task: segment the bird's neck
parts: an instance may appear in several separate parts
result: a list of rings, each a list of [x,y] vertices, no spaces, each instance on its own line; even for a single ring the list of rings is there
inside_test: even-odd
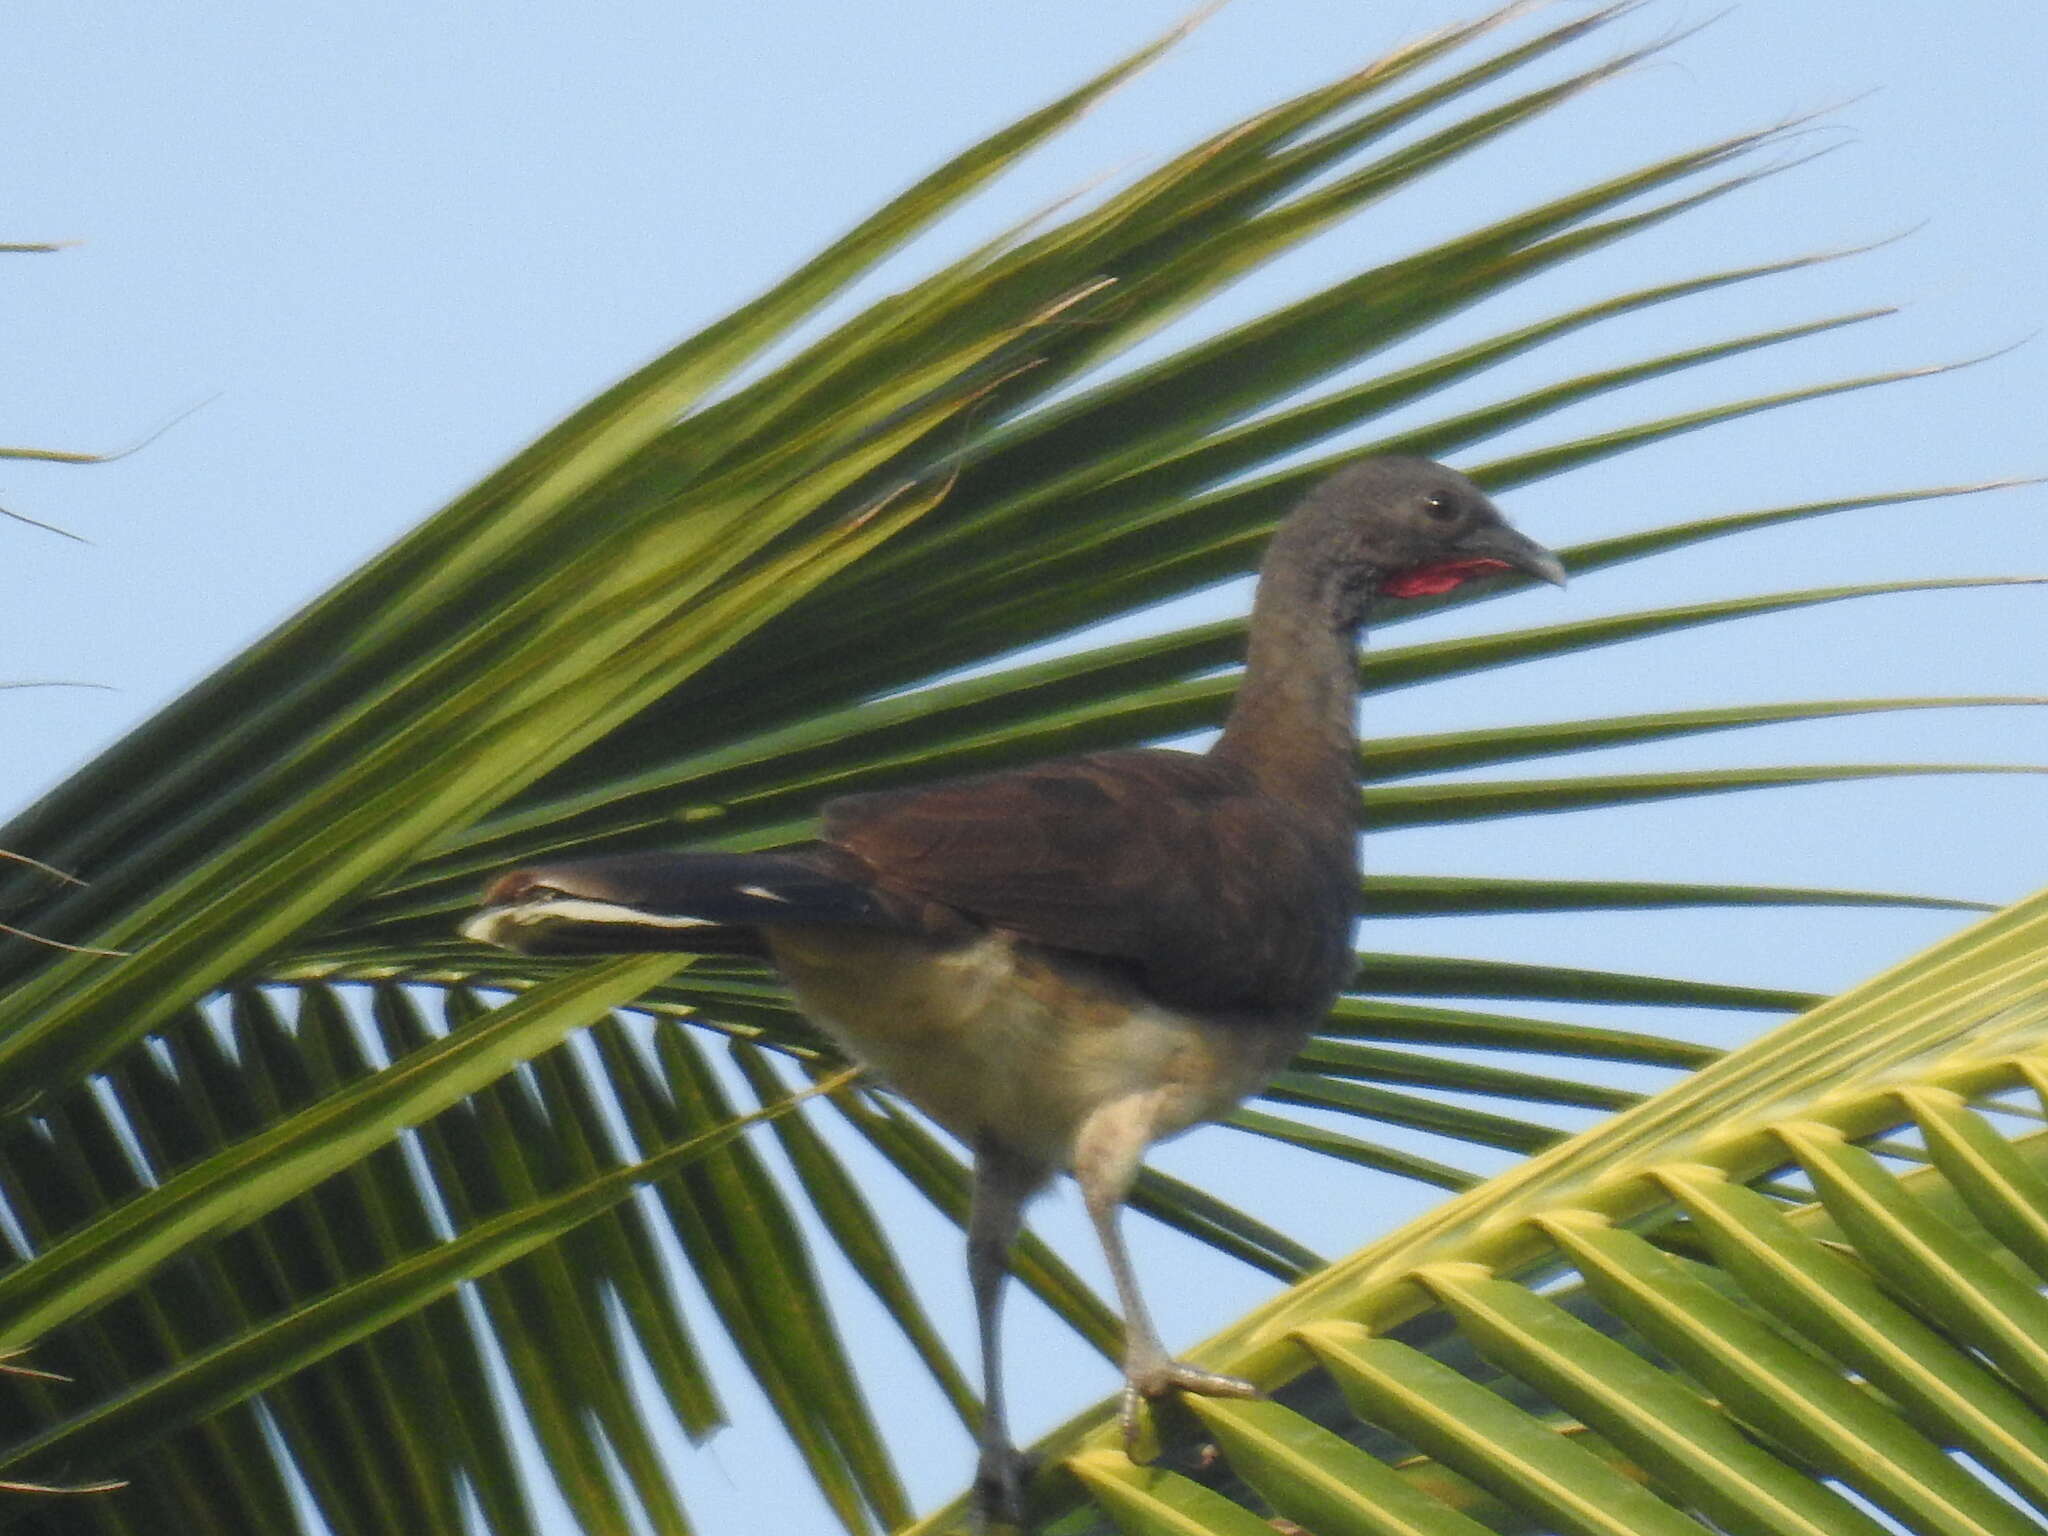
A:
[[[1211,756],[1244,767],[1263,792],[1284,800],[1349,836],[1358,821],[1356,697],[1358,627],[1345,616],[1347,606],[1331,572],[1308,563],[1270,562],[1262,574],[1252,610],[1246,666],[1234,704]]]

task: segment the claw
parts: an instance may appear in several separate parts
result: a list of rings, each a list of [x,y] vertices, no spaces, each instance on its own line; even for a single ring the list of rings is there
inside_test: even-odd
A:
[[[1204,1370],[1178,1361],[1167,1360],[1157,1364],[1133,1369],[1128,1373],[1120,1404],[1120,1419],[1126,1454],[1135,1452],[1141,1430],[1140,1406],[1144,1400],[1159,1398],[1177,1391],[1212,1397],[1254,1398],[1260,1395],[1259,1389],[1247,1380]]]
[[[1124,1450],[1127,1457],[1134,1462],[1139,1462],[1139,1442],[1142,1430],[1141,1407],[1144,1400],[1135,1385],[1127,1383],[1120,1396],[1119,1418]]]

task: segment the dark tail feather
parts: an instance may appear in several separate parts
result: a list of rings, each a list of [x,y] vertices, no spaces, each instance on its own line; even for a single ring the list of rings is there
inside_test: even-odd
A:
[[[838,872],[814,852],[756,854],[645,853],[523,867],[500,877],[485,891],[483,908],[462,925],[462,934],[478,941],[533,954],[592,954],[658,951],[761,954],[758,927],[781,923],[898,926],[851,869]]]

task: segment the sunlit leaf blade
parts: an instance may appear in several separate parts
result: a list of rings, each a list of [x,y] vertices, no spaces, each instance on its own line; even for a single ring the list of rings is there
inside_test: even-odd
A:
[[[1362,674],[1367,690],[1380,691],[1517,661],[1560,656],[1621,641],[1647,638],[1707,624],[1870,596],[2032,584],[2035,578],[1967,578],[1932,581],[1877,583],[1734,599],[1577,621],[1535,629],[1378,651],[1368,656]]]
[[[1128,1200],[1128,1205],[1252,1266],[1284,1280],[1296,1279],[1326,1262],[1318,1254],[1239,1209],[1198,1188],[1155,1169],[1143,1169]]]
[[[1332,1077],[1380,1083],[1398,1083],[1519,1100],[1563,1104],[1608,1110],[1622,1109],[1640,1101],[1642,1094],[1572,1080],[1363,1045],[1348,1040],[1312,1039],[1294,1059],[1297,1069]]]
[[[1650,1341],[1684,1366],[1770,1442],[1833,1476],[1912,1528],[1923,1521],[1938,1529],[2024,1530],[2019,1519],[1995,1509],[1996,1500],[1940,1450],[1919,1439],[1883,1405],[1863,1394],[1744,1310],[1641,1241],[1619,1231],[1579,1234],[1561,1227],[1553,1229],[1598,1295],[1622,1312]]]
[[[1726,1530],[1811,1536],[1875,1536],[1880,1528],[1838,1495],[1781,1464],[1752,1443],[1696,1393],[1663,1375],[1616,1341],[1521,1289],[1463,1266],[1444,1265],[1430,1271],[1431,1290],[1481,1348],[1634,1458],[1678,1500],[1707,1514]]]
[[[1900,1103],[1911,1111],[1936,1166],[1959,1194],[1964,1207],[2026,1265],[2039,1274],[2048,1274],[2048,1179],[2028,1163],[1953,1091],[1923,1088],[1902,1090]]]
[[[1819,501],[1786,507],[1717,516],[1620,535],[1576,546],[1572,551],[1573,569],[1589,571],[1604,569],[1700,543],[1823,516],[2010,489],[2034,482],[2013,479]]]
[[[1275,1102],[1338,1110],[1366,1118],[1495,1148],[1526,1153],[1536,1152],[1562,1139],[1563,1132],[1511,1117],[1464,1108],[1416,1095],[1389,1091],[1346,1080],[1290,1069],[1277,1075],[1260,1096]]]
[[[1437,1161],[1252,1108],[1239,1107],[1222,1124],[1376,1170],[1454,1190],[1463,1190],[1480,1181],[1479,1176]]]
[[[1821,1127],[1781,1127],[1778,1133],[1813,1181],[1825,1209],[1864,1252],[1890,1251],[1897,1259],[1887,1277],[1921,1315],[1941,1314],[2022,1393],[2035,1415],[2048,1408],[2048,1357],[2042,1349],[2048,1307],[2036,1289],[1978,1250],[1956,1228],[1914,1198],[1871,1152],[1850,1145]]]
[[[1651,909],[1692,906],[1870,906],[1982,911],[1995,910],[1988,904],[1941,898],[1868,892],[1634,881],[1569,881],[1440,876],[1399,876],[1375,872],[1362,889],[1360,911],[1365,916],[1387,917],[1504,912],[1543,912]]]
[[[1449,1044],[1471,1049],[1530,1052],[1681,1068],[1701,1067],[1723,1055],[1719,1050],[1664,1036],[1574,1023],[1394,1002],[1379,998],[1343,998],[1320,1029],[1323,1034],[1393,1042]],[[1758,1007],[1773,1011],[1793,1011],[1804,1004],[1792,1000],[1770,1005],[1758,1000],[1715,999],[1711,988],[1705,997],[1693,998],[1696,1006]],[[1657,979],[1621,977],[1609,973],[1563,972],[1568,987],[1582,977],[1587,985],[1655,985]],[[1369,956],[1371,985],[1380,991],[1382,969],[1393,957]],[[1673,1000],[1637,995],[1632,1001]],[[1684,988],[1692,984],[1675,982],[1662,985]],[[1451,966],[1472,962],[1438,962]]]
[[[1379,783],[1416,774],[1521,761],[1532,757],[1629,745],[1728,729],[1916,709],[2033,706],[2048,703],[2048,698],[2007,696],[1836,701],[1795,704],[1762,704],[1439,734],[1425,737],[1381,738],[1364,743],[1359,754],[1363,779]]]
[[[1422,1353],[1351,1325],[1327,1322],[1299,1335],[1362,1416],[1384,1425],[1499,1496],[1504,1491],[1537,1505],[1542,1517],[1579,1536],[1689,1536],[1693,1523],[1587,1451]]]
[[[2048,1423],[2026,1405],[2005,1381],[1959,1354],[1952,1344],[1883,1293],[1873,1279],[1819,1243],[1797,1232],[1768,1200],[1709,1171],[1660,1170],[1659,1175],[1708,1245],[1719,1267],[1751,1293],[1771,1295],[1782,1320],[1836,1359],[1843,1361],[1900,1405],[1909,1422],[1934,1428],[1945,1443],[1960,1444],[2038,1508],[2048,1508]]]
[[[1304,1528],[1322,1532],[1354,1532],[1361,1536],[1479,1536],[1486,1529],[1414,1490],[1382,1461],[1351,1446],[1330,1432],[1271,1403],[1189,1398],[1186,1403],[1216,1440],[1230,1464],[1281,1513]]]
[[[1534,781],[1489,781],[1367,790],[1367,816],[1373,826],[1384,830],[1423,825],[1446,825],[1505,816],[1605,808],[1752,789],[1944,774],[2042,773],[2048,769],[2021,765],[1912,765],[1887,764],[1681,771]]]
[[[1663,1005],[1783,1012],[1797,1011],[1819,1000],[1815,995],[1790,991],[1512,962],[1376,953],[1363,954],[1356,984],[1362,991],[1399,996],[1430,996]]]
[[[1068,1468],[1111,1515],[1117,1529],[1129,1536],[1268,1536],[1270,1525],[1198,1486],[1164,1471],[1139,1466],[1117,1453],[1106,1452],[1072,1458]]]
[[[1889,371],[1790,390],[1670,416],[1605,433],[1596,434],[1541,450],[1491,462],[1474,470],[1475,477],[1490,485],[1511,486],[1530,483],[1634,449],[1781,407],[1908,380],[1933,377],[1965,363]]]

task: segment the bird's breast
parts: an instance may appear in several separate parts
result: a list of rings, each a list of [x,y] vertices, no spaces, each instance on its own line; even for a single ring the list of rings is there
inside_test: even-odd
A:
[[[771,950],[800,1007],[854,1056],[948,1130],[970,1142],[986,1136],[1054,1167],[1070,1168],[1075,1135],[1090,1113],[1115,1100],[1151,1095],[1154,1141],[1223,1112],[1264,1083],[1294,1049],[1293,1036],[1192,1015],[1146,1001],[1115,981],[995,931],[961,945],[942,947],[892,934],[846,929],[777,927],[765,930]]]

